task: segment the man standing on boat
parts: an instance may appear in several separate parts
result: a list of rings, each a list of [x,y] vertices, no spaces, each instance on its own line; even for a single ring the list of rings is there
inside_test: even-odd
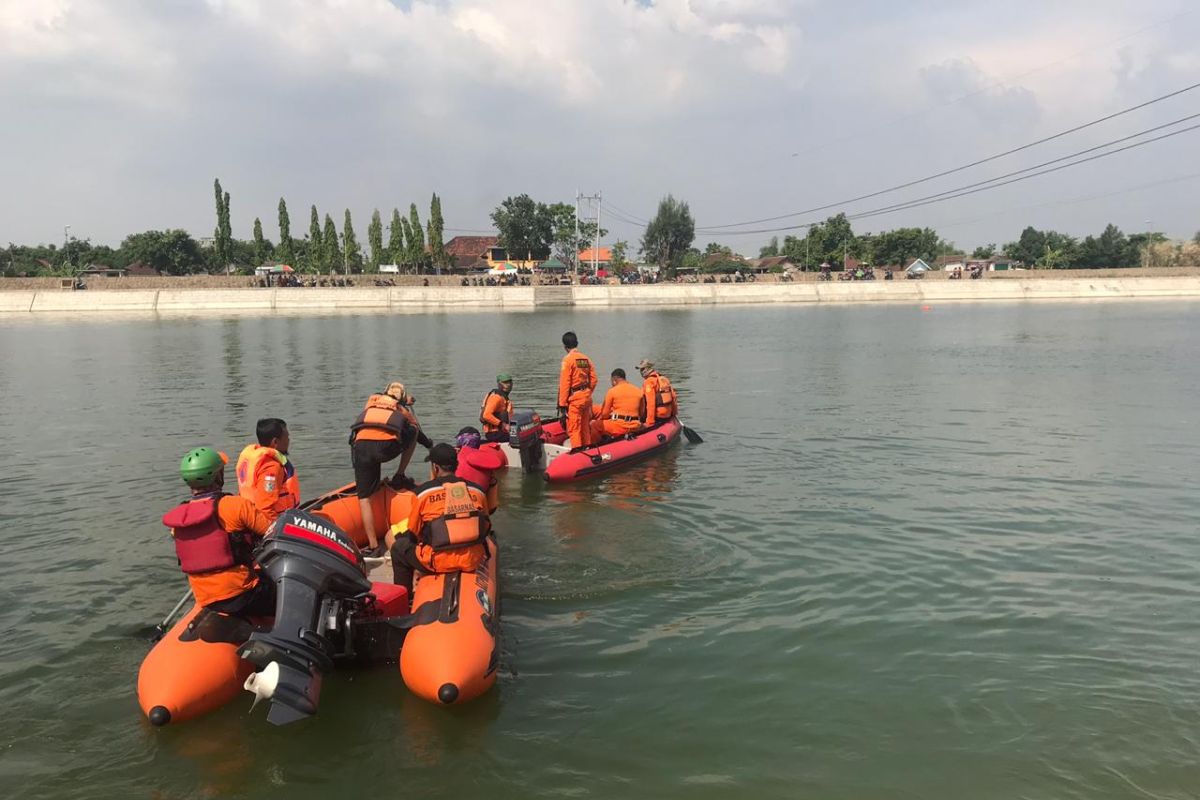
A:
[[[248,445],[242,450],[236,465],[239,494],[254,503],[258,510],[273,521],[285,510],[298,506],[300,501],[300,489],[294,465],[288,458],[290,435],[285,421],[277,418],[259,419],[256,428],[257,444]]]
[[[606,394],[597,416],[592,423],[593,441],[597,442],[604,437],[618,438],[639,431],[642,427],[642,420],[645,416],[646,401],[641,389],[627,381],[625,370],[618,368],[611,372],[611,387]]]
[[[163,516],[162,521],[171,530],[180,567],[187,576],[197,604],[219,612],[243,616],[270,616],[275,614],[275,587],[271,581],[259,575],[252,553],[255,542],[266,535],[272,523],[249,499],[222,492],[227,455],[206,447],[190,450],[181,460],[180,475],[191,488],[192,497]]]
[[[499,442],[507,441],[509,433],[508,428],[513,409],[510,395],[513,385],[512,376],[506,372],[496,375],[497,387],[486,394],[481,405],[480,422],[482,426],[484,441]]]
[[[415,570],[430,573],[472,572],[487,558],[485,539],[491,529],[484,489],[455,475],[459,458],[453,445],[442,443],[431,448],[426,459],[431,464],[431,480],[420,486],[407,523],[408,535],[398,541],[391,551],[394,584],[411,588]]]
[[[402,481],[417,442],[429,448],[433,443],[422,431],[412,410],[413,398],[406,391],[404,384],[394,381],[387,386],[383,393],[370,396],[351,430],[352,463],[363,523],[369,545],[366,556],[377,557],[386,552],[387,547],[378,541],[370,498],[381,486],[382,464],[399,457],[400,463],[392,482]]]
[[[644,359],[638,363],[638,369],[643,378],[642,390],[645,396],[645,421],[648,428],[678,415],[678,405],[676,393],[668,379],[657,371],[652,361]]]
[[[593,362],[578,350],[578,338],[572,330],[562,335],[562,341],[566,354],[561,362],[557,403],[560,419],[565,419],[565,426],[573,449],[592,444],[592,394],[598,382]]]

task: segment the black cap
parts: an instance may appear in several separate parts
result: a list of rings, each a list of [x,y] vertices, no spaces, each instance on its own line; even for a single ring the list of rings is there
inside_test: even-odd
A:
[[[453,470],[457,468],[458,462],[456,449],[452,445],[445,443],[439,443],[430,448],[428,454],[424,460],[444,468]]]

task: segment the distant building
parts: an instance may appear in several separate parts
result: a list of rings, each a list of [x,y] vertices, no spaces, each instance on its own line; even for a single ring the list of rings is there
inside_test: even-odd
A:
[[[780,272],[791,272],[800,271],[802,268],[797,265],[787,256],[774,256],[755,259],[750,259],[747,263],[755,273]]]
[[[578,263],[582,266],[587,266],[592,264],[594,259],[598,267],[606,267],[612,263],[612,251],[610,247],[601,247],[599,248],[589,248],[578,253]]]
[[[450,257],[452,269],[465,270],[483,267],[490,269],[501,268],[507,263],[527,270],[537,265],[538,261],[527,255],[523,260],[518,253],[510,257],[506,249],[499,245],[499,236],[456,236],[445,244],[445,250]]]

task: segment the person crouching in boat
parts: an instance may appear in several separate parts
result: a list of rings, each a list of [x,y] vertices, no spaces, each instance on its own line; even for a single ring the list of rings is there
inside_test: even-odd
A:
[[[643,379],[642,389],[646,403],[645,415],[646,426],[651,427],[678,415],[678,403],[676,393],[668,379],[657,371],[653,362],[643,358],[638,365],[638,369]]]
[[[513,379],[509,373],[501,373],[496,376],[497,387],[491,390],[484,396],[481,406],[480,421],[483,431],[483,439],[490,442],[500,442],[507,441],[509,434],[509,424],[513,409],[510,394],[513,387]]]
[[[495,475],[496,471],[505,467],[507,463],[505,458],[495,446],[481,448],[482,438],[480,432],[474,428],[468,426],[461,429],[456,438],[458,464],[454,475],[486,489],[487,511],[492,515],[498,508],[498,481]]]
[[[627,381],[625,370],[618,368],[612,371],[610,378],[611,386],[605,396],[604,402],[593,421],[593,441],[598,442],[604,438],[619,438],[641,430],[646,408],[646,400],[641,389]]]
[[[285,421],[277,418],[258,419],[256,430],[257,443],[246,446],[238,457],[235,473],[237,477],[239,494],[254,503],[257,508],[272,521],[284,511],[300,505],[300,488],[294,465],[289,458],[290,435]]]
[[[562,335],[562,341],[566,354],[561,362],[558,393],[558,410],[560,418],[565,419],[565,427],[570,439],[572,450],[591,444],[592,434],[591,422],[592,410],[592,395],[598,381],[592,360],[578,350],[578,338],[572,330]]]
[[[455,475],[458,464],[457,453],[452,445],[440,443],[431,448],[426,460],[431,464],[431,480],[419,487],[407,524],[408,535],[396,542],[391,551],[394,583],[411,588],[414,572],[418,570],[429,573],[469,572],[475,570],[487,556],[485,540],[491,529],[485,493],[482,488]]]
[[[371,395],[351,429],[350,441],[356,486],[364,529],[367,535],[369,548],[365,555],[371,557],[380,557],[391,545],[392,533],[387,533],[384,544],[378,541],[370,498],[381,488],[382,464],[399,457],[400,462],[392,483],[401,483],[417,442],[428,448],[433,444],[421,430],[411,406],[414,401],[401,382],[391,382],[382,393]]]
[[[273,616],[275,612],[275,585],[259,574],[252,555],[255,542],[266,535],[272,523],[249,499],[223,492],[224,472],[229,457],[210,448],[202,447],[191,450],[183,457],[180,468],[182,479],[191,487],[192,497],[163,516],[162,521],[171,530],[180,567],[187,576],[197,603],[212,610],[240,616]]]

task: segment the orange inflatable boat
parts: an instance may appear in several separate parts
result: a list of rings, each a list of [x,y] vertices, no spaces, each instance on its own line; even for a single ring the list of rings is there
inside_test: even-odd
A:
[[[268,720],[278,725],[304,718],[316,712],[322,676],[341,660],[376,663],[399,660],[401,675],[414,694],[441,704],[463,703],[486,692],[494,684],[498,657],[497,572],[498,547],[493,535],[487,542],[489,556],[473,574],[418,575],[411,604],[408,589],[393,584],[389,559],[365,563],[357,549],[368,542],[353,484],[323,495],[280,517],[258,556],[279,591],[276,620],[246,620],[194,607],[176,623],[145,657],[138,675],[138,703],[152,725],[178,723],[215,710],[236,698],[244,687],[271,704]],[[373,499],[378,538],[407,518],[415,495],[385,486]]]
[[[412,619],[399,659],[400,671],[405,683],[412,692],[429,701],[444,704],[463,703],[481,695],[494,685],[498,660],[497,567],[499,549],[495,536],[487,539],[488,556],[473,573],[417,574],[412,600]],[[361,546],[367,543],[354,486],[348,486],[330,493],[305,505],[313,514],[329,518]],[[376,522],[378,539],[397,521],[406,520],[415,495],[386,488],[375,497],[374,518],[390,522]],[[390,560],[372,575],[378,581],[391,581]]]

